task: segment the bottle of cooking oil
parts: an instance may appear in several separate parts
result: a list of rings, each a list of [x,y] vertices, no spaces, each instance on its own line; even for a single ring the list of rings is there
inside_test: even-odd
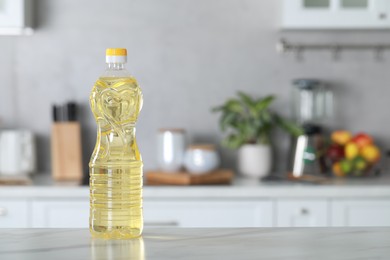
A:
[[[135,78],[131,76],[125,68],[127,60],[127,49],[116,49],[106,49],[106,59],[107,69],[94,85],[90,95],[90,106],[97,123],[97,142],[89,163],[90,173],[90,231],[93,237],[112,239],[123,239],[137,237],[141,235],[143,227],[142,204],[142,161],[135,138],[135,125],[143,102],[141,90]]]

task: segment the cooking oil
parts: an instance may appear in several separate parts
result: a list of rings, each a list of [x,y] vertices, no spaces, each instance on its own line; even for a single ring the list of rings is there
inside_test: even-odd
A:
[[[106,54],[107,69],[103,75],[97,80],[91,92],[90,99],[90,105],[97,124],[97,141],[89,164],[90,170],[90,231],[93,237],[112,239],[123,239],[137,237],[141,235],[143,227],[142,202],[142,159],[136,143],[135,132],[135,125],[143,102],[141,90],[135,78],[130,75],[124,67],[127,57],[127,49],[107,49]]]

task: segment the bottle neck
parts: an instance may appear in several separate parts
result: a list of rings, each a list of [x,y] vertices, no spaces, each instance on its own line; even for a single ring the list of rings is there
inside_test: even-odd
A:
[[[109,63],[107,63],[107,65],[106,69],[109,70],[124,70],[125,68],[125,63],[111,62]]]

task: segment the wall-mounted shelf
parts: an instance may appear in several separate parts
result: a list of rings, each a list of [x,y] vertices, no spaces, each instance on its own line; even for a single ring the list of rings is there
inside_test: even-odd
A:
[[[336,59],[339,56],[340,52],[345,50],[366,51],[372,51],[376,58],[380,59],[383,52],[390,49],[390,44],[363,44],[341,43],[291,43],[284,39],[280,39],[276,46],[276,50],[280,53],[294,53],[299,57],[303,52],[308,51],[330,51]]]

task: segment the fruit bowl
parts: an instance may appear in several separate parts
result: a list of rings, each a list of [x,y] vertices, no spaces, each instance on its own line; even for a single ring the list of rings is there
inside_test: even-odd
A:
[[[377,166],[381,156],[379,148],[374,144],[374,140],[370,135],[363,133],[359,133],[355,135],[348,131],[344,130],[333,131],[331,135],[331,142],[326,148],[325,159],[326,163],[331,169],[334,176],[339,177],[365,177],[374,175],[377,171]]]

